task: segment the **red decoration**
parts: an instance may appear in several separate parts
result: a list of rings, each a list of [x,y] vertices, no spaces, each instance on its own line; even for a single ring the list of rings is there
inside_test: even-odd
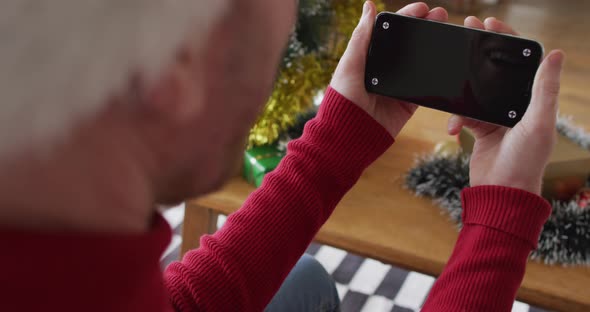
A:
[[[575,198],[583,186],[584,186],[585,180],[578,177],[566,177],[556,181],[553,181],[551,190],[545,190],[552,194],[551,198],[552,197],[558,200],[571,200]]]
[[[590,203],[590,188],[583,188],[577,193],[576,197],[576,201],[580,208],[586,208]]]

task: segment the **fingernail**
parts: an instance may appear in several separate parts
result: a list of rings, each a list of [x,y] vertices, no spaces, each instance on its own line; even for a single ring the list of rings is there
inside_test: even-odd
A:
[[[448,133],[451,133],[454,129],[456,126],[456,116],[454,115],[452,115],[449,120],[448,125],[447,123],[448,130],[447,128]]]
[[[553,66],[557,66],[561,68],[563,66],[564,60],[564,53],[561,51],[557,51],[559,52],[553,53],[550,57],[550,61]]]

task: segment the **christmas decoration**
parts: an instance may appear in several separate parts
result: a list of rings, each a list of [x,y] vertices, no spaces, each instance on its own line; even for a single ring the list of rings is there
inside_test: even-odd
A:
[[[302,112],[312,106],[314,96],[328,85],[338,61],[345,50],[348,40],[360,18],[362,2],[357,0],[300,0],[299,5],[299,16],[297,24],[292,35],[276,81],[274,90],[263,112],[251,130],[249,137],[249,147],[275,143],[283,131],[295,123],[297,114]],[[377,10],[383,10],[384,6],[381,0],[376,0]]]
[[[530,258],[539,260],[549,264],[578,265],[590,265],[590,205],[590,184],[587,178],[586,187],[579,190],[573,199],[567,201],[559,200],[552,200],[553,209],[552,213],[545,225],[539,239],[538,248],[531,253]],[[441,155],[433,154],[419,158],[415,167],[410,170],[406,178],[406,186],[418,195],[433,198],[435,203],[448,213],[451,219],[461,228],[462,224],[461,216],[462,210],[460,195],[462,189],[469,186],[469,164],[470,154],[464,152],[459,154]],[[590,147],[590,135],[580,128],[573,126],[568,119],[560,118],[557,126],[558,132],[586,149]]]
[[[579,265],[583,264],[590,265],[590,208],[587,206],[581,209],[576,201],[557,201],[553,203],[553,210],[551,216],[545,224],[539,240],[538,248],[531,255],[531,259],[538,259],[550,264],[558,264],[556,263]]]
[[[295,119],[294,124],[281,134],[278,140],[277,144],[278,150],[285,151],[288,143],[292,140],[296,139],[302,136],[305,124],[316,116],[318,110],[314,107],[305,112],[298,115]]]
[[[566,119],[560,119],[560,132],[557,138],[556,144],[552,152],[543,177],[543,196],[548,199],[565,200],[570,200],[582,186],[583,187],[590,171],[590,152],[574,142],[581,143],[584,139],[583,132],[578,128],[567,126]],[[462,149],[469,153],[472,151],[475,140],[470,132],[463,129],[459,135],[459,139]]]
[[[586,150],[590,150],[590,137],[586,131],[582,128],[577,126],[572,123],[571,117],[560,117],[557,121],[556,128],[559,133],[564,136],[568,138],[575,143],[581,147]]]
[[[260,186],[266,173],[270,172],[276,168],[285,154],[284,152],[280,151],[274,146],[267,145],[265,146],[254,147],[246,150],[244,154],[243,177],[251,184],[257,187]]]
[[[458,222],[461,227],[461,215],[462,211],[460,195],[461,190],[469,186],[469,162],[470,156],[467,154],[457,154],[449,157],[437,155],[429,155],[418,159],[415,167],[410,170],[406,177],[406,186],[413,191],[419,196],[434,198],[437,204],[444,208],[454,222]]]
[[[585,187],[578,192],[575,197],[575,200],[580,208],[586,208],[590,203],[590,189],[589,187]]]
[[[566,177],[562,179],[556,179],[548,181],[543,184],[543,195],[545,198],[559,200],[571,200],[576,194],[585,184],[585,177]]]

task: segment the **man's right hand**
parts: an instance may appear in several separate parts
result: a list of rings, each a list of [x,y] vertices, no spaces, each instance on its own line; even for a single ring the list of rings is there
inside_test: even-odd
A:
[[[565,55],[562,51],[557,50],[552,52],[545,58],[537,72],[534,83],[532,100],[522,120],[512,129],[454,115],[449,119],[448,130],[449,134],[453,135],[458,134],[463,126],[469,128],[473,133],[476,139],[470,165],[470,178],[471,186],[488,185],[498,185],[521,189],[536,194],[540,194],[543,173],[548,161],[556,139],[555,125],[558,108],[558,97],[560,86],[560,76]],[[494,18],[489,18],[482,22],[474,17],[467,17],[464,26],[502,33],[516,34],[509,26]]]

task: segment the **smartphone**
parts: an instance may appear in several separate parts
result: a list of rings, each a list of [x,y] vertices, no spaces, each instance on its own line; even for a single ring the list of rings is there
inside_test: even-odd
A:
[[[513,127],[524,115],[530,102],[533,82],[544,53],[542,45],[535,41],[517,37],[400,15],[384,11],[377,16],[367,57],[365,76],[365,85],[368,92],[403,100],[427,107],[487,122],[509,127]]]

